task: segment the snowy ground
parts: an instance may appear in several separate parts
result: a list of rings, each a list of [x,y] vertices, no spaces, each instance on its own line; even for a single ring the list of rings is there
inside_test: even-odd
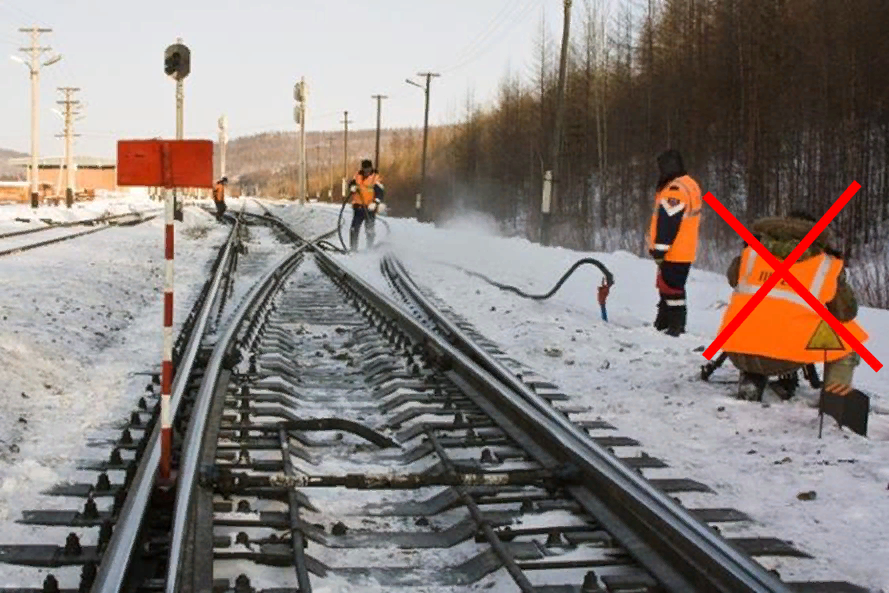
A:
[[[884,369],[877,374],[864,363],[856,370],[856,385],[874,394],[868,439],[840,429],[827,417],[823,439],[818,440],[817,393],[806,386],[787,404],[773,398],[762,404],[740,402],[731,397],[735,386],[701,383],[699,368],[706,361],[698,350],[713,340],[731,291],[722,275],[693,270],[689,285],[689,334],[674,340],[651,328],[657,301],[654,264],[627,253],[589,254],[536,245],[520,239],[496,237],[485,220],[462,220],[442,230],[408,220],[390,219],[391,236],[381,227],[377,232],[409,266],[415,278],[514,357],[528,364],[593,410],[589,417],[603,416],[627,435],[639,439],[648,453],[665,459],[670,469],[645,471],[648,477],[689,477],[709,484],[719,495],[684,495],[683,502],[692,507],[732,506],[750,515],[757,523],[723,529],[727,535],[762,534],[791,540],[817,560],[763,559],[763,563],[778,570],[784,579],[809,578],[848,580],[877,590],[889,588],[889,464],[889,380]],[[595,289],[602,279],[598,269],[581,267],[548,302],[530,301],[500,290],[439,262],[447,261],[531,292],[546,293],[573,262],[587,254],[600,258],[617,277],[608,300],[609,323],[601,320]],[[869,348],[884,364],[889,361],[889,311],[862,309],[859,320],[870,333]],[[317,230],[335,221],[336,208],[319,206],[280,208],[287,219]],[[378,266],[378,251],[339,257],[373,284],[385,288]],[[737,372],[727,363],[711,380],[736,381]],[[815,491],[815,500],[800,500],[797,494]]]
[[[693,271],[691,276],[689,334],[674,340],[651,329],[656,300],[653,264],[626,253],[598,255],[617,276],[608,304],[609,323],[601,321],[594,291],[602,276],[594,268],[582,268],[547,302],[526,301],[437,262],[445,260],[531,291],[546,292],[569,265],[584,254],[494,236],[483,222],[465,221],[447,230],[390,218],[391,236],[381,224],[377,234],[405,260],[416,278],[516,358],[537,369],[598,415],[616,424],[622,434],[640,439],[646,451],[667,461],[671,469],[645,472],[649,477],[679,476],[697,479],[716,489],[719,495],[683,496],[688,506],[731,506],[750,514],[757,523],[744,531],[787,538],[818,558],[814,561],[769,561],[783,576],[849,580],[875,589],[889,589],[889,488],[889,415],[872,414],[868,440],[838,429],[828,420],[820,441],[811,389],[787,403],[750,404],[733,400],[731,386],[699,383],[697,376],[704,357],[694,350],[711,342],[730,291],[721,275]],[[134,227],[113,229],[0,259],[0,349],[3,407],[0,417],[0,522],[4,543],[44,537],[48,531],[15,524],[22,510],[35,505],[32,494],[65,479],[94,480],[94,474],[72,471],[76,459],[105,457],[107,451],[86,447],[89,439],[117,436],[107,425],[124,418],[144,389],[147,377],[134,375],[160,354],[162,219]],[[210,260],[227,232],[205,213],[189,207],[184,223],[177,223],[176,266],[176,323],[180,322],[204,280]],[[339,209],[323,205],[303,207],[270,202],[271,210],[313,235],[331,229]],[[40,208],[37,217],[90,217],[155,206],[157,202],[123,197],[84,204],[82,209]],[[883,362],[889,361],[889,312],[864,309],[860,320],[871,335],[868,347]],[[855,379],[860,387],[876,393],[872,407],[889,409],[889,379],[861,365]],[[379,274],[379,253],[358,253],[341,259],[373,283],[385,288]],[[0,564],[0,586],[35,585],[34,572]],[[35,216],[28,208],[0,207],[0,233],[27,227],[16,216]],[[263,258],[275,251],[259,230],[249,250]],[[712,378],[734,380],[735,373],[727,365]],[[815,500],[799,500],[797,493],[816,491]],[[71,507],[71,499],[57,499],[58,508]],[[71,530],[57,528],[57,544]],[[260,260],[250,272],[260,274]]]
[[[52,504],[59,508],[76,508],[82,501],[58,497],[37,502],[33,495],[63,480],[94,481],[96,474],[74,470],[77,460],[106,458],[108,451],[87,446],[90,440],[120,436],[110,425],[127,418],[150,378],[135,373],[155,371],[161,355],[163,220],[159,217],[140,226],[115,228],[0,259],[3,282],[0,288],[0,350],[3,412],[0,416],[0,542],[63,543],[69,531],[87,535],[85,543],[94,539],[96,530],[72,530],[68,528],[35,528],[14,523],[25,509]],[[177,223],[175,273],[177,288],[174,304],[177,330],[204,282],[217,248],[227,236],[229,227],[220,226],[208,213],[188,206],[182,223]],[[32,217],[91,219],[105,212],[118,213],[157,207],[157,202],[127,198],[115,198],[88,203],[73,209],[41,207]],[[0,564],[0,586],[34,585],[41,571]],[[22,214],[20,206],[0,207],[0,227],[14,231],[27,225],[13,220]],[[79,569],[50,572],[75,579]],[[76,586],[76,580],[62,581],[62,586]],[[55,534],[55,542],[46,541],[47,533]]]
[[[162,211],[163,204],[149,199],[145,194],[131,196],[110,197],[75,203],[70,209],[66,207],[40,207],[33,210],[29,204],[0,205],[0,234],[27,229],[48,227],[53,224],[73,222],[97,218],[108,215],[124,214],[135,211]],[[31,235],[43,237],[47,235]]]

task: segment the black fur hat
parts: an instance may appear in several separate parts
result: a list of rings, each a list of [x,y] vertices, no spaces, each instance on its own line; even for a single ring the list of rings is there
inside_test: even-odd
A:
[[[687,174],[681,155],[677,149],[669,149],[658,155],[657,160],[659,171],[659,179],[657,188],[659,190],[672,180]]]

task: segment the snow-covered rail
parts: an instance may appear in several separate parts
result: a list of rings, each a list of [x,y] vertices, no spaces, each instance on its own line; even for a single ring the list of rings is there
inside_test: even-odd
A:
[[[57,224],[49,226],[10,232],[0,234],[0,257],[14,254],[84,236],[118,226],[130,226],[143,223],[154,219],[159,213],[153,210],[144,212],[131,212],[81,221]],[[88,230],[70,230],[78,226],[89,226]]]

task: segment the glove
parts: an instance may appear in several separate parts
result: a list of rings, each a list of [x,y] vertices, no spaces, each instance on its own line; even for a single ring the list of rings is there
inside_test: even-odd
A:
[[[665,251],[652,249],[652,250],[648,251],[655,261],[656,265],[660,266],[663,263],[666,253]]]
[[[382,215],[386,212],[386,207],[385,203],[379,202],[381,203],[378,203],[376,211],[377,215]]]
[[[367,206],[367,210],[370,212],[376,212],[378,204],[378,202],[374,201]]]

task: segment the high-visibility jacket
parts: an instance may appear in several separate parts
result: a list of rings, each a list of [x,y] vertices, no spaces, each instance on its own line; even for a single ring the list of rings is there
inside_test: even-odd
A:
[[[216,183],[213,190],[213,198],[215,202],[220,202],[224,201],[224,185],[221,183]]]
[[[695,261],[701,213],[703,201],[700,187],[690,176],[685,175],[672,180],[656,193],[655,202],[648,235],[649,249],[664,253],[664,261],[680,263],[691,263]]]
[[[807,350],[806,347],[819,325],[822,319],[783,278],[775,286],[722,346],[726,353],[739,353],[801,363],[816,363],[824,361],[824,350]],[[842,260],[823,253],[802,261],[796,261],[789,272],[823,304],[830,302],[836,294],[839,276],[843,268]],[[742,252],[738,282],[722,320],[719,332],[723,330],[775,271],[752,248],[747,247]],[[854,320],[843,324],[859,342],[864,342],[869,336]],[[827,361],[832,362],[850,354],[854,350],[843,340],[844,350],[827,351]]]
[[[375,198],[382,200],[384,189],[381,176],[375,171],[365,178],[360,170],[354,177],[350,185],[350,189],[352,194],[352,204],[357,205],[368,206],[373,202]]]

